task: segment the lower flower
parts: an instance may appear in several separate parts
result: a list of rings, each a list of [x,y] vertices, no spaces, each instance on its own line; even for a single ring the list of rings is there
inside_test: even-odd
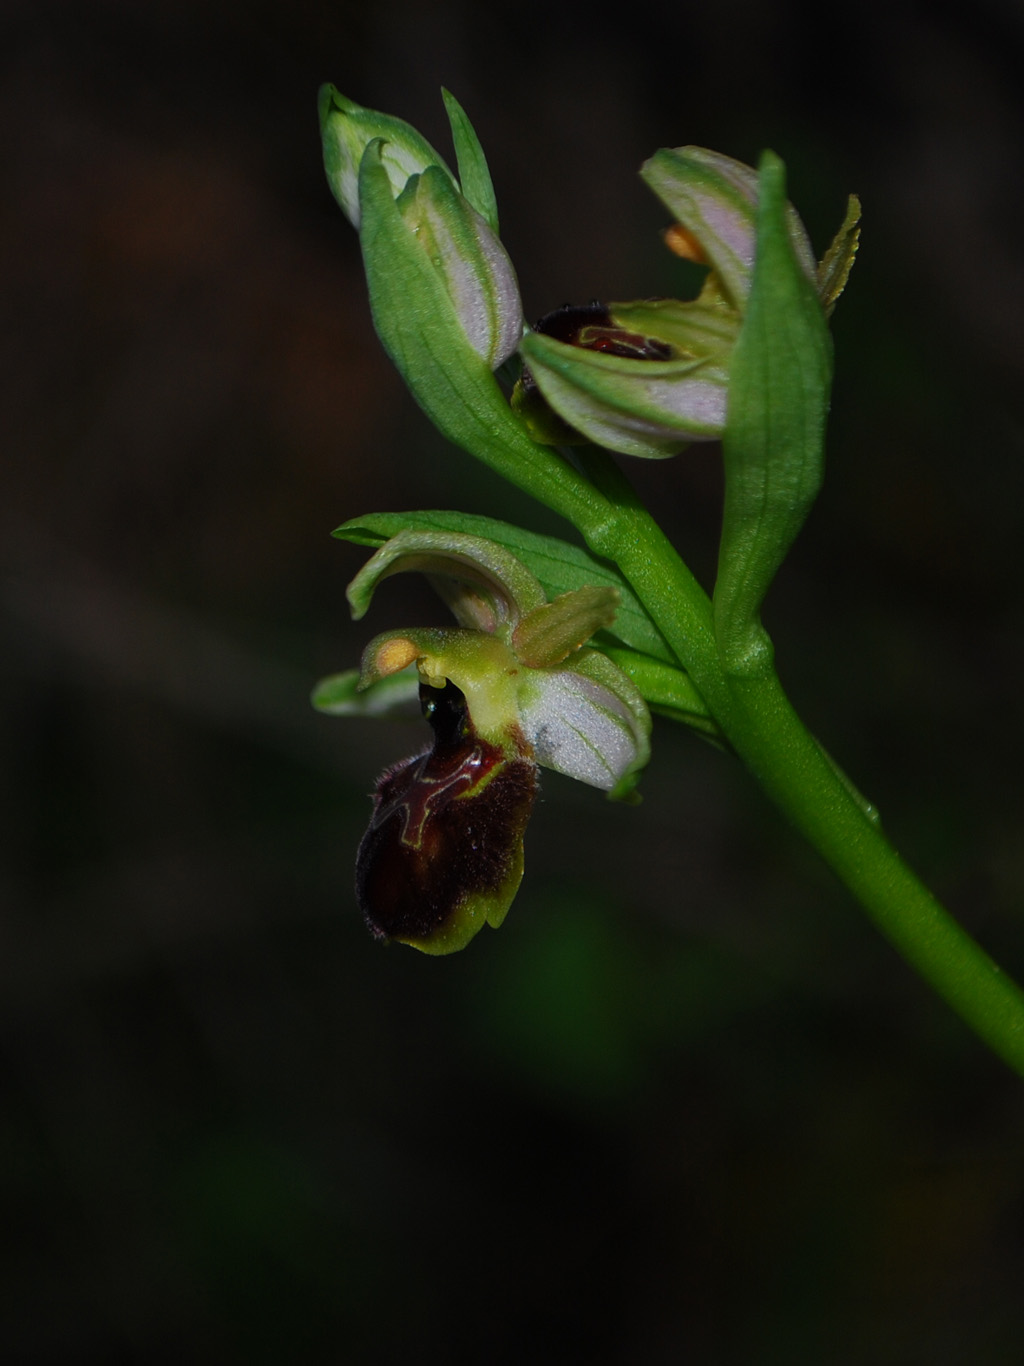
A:
[[[378,714],[416,696],[434,734],[431,749],[388,769],[378,781],[371,821],[357,854],[356,893],[362,914],[375,937],[398,940],[435,956],[460,950],[486,924],[496,928],[503,922],[523,875],[523,837],[537,792],[539,765],[555,770],[628,801],[649,754],[650,714],[637,687],[605,654],[586,643],[614,621],[620,595],[615,587],[585,584],[548,601],[538,580],[522,562],[500,545],[472,535],[406,529],[382,545],[350,584],[348,594],[355,616],[362,617],[379,582],[406,569],[427,574],[460,623],[452,628],[417,628],[383,633],[367,644],[354,690],[365,700],[354,705],[352,677],[327,680],[315,692],[315,704],[334,713]]]

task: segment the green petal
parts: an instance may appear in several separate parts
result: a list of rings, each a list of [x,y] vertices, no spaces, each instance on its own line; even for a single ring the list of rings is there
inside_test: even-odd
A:
[[[592,637],[600,628],[610,628],[615,619],[620,595],[615,588],[588,586],[562,595],[530,612],[517,626],[512,637],[513,648],[518,658],[530,668],[546,668],[560,663]]]
[[[861,205],[858,196],[850,196],[844,220],[818,267],[817,274],[818,292],[827,316],[831,316],[835,303],[845,287],[852,269],[859,243],[860,231]]]

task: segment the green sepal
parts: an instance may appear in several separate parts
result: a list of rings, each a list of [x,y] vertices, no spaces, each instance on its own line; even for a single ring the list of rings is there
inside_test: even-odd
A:
[[[444,284],[449,310],[453,310],[468,341],[493,370],[515,353],[523,332],[523,316],[515,270],[502,244],[479,213],[440,167],[433,166],[409,178],[395,202],[410,234]]]
[[[451,532],[412,529],[406,526],[382,545],[348,585],[347,596],[354,621],[362,618],[368,609],[374,592],[381,580],[399,572],[417,572],[427,574],[461,626],[489,632],[517,626],[523,616],[546,603],[543,587],[520,560],[500,545],[480,537]]]
[[[846,285],[858,250],[860,233],[861,205],[858,196],[850,195],[845,218],[820,263],[817,270],[818,293],[827,317],[831,316],[836,302]]]
[[[824,313],[815,288],[794,252],[787,225],[784,164],[772,152],[761,156],[755,269],[743,324],[733,355],[727,424],[724,438],[725,498],[714,606],[715,627],[719,658],[728,674],[755,676],[771,664],[771,644],[760,623],[760,609],[766,592],[801,527],[820,488],[823,473],[824,437],[832,372],[832,348]]]
[[[633,359],[572,346],[535,331],[524,336],[519,349],[541,393],[558,415],[593,443],[623,454],[658,459],[676,455],[692,440],[715,439],[722,433],[728,377],[725,367],[709,358],[658,361]]]
[[[349,520],[333,532],[333,537],[375,549],[405,529],[474,535],[499,544],[527,566],[540,583],[548,600],[586,586],[611,587],[619,592],[619,603],[613,626],[601,635],[610,636],[635,650],[670,664],[675,663],[675,656],[628,583],[613,565],[579,546],[487,517],[448,510],[421,511],[371,514]]]
[[[758,178],[753,168],[719,153],[695,145],[671,149],[660,149],[641,167],[641,178],[699,243],[712,272],[706,287],[711,298],[720,291],[732,306],[743,312],[751,285],[751,272],[755,254]],[[805,229],[794,208],[784,204],[786,226],[793,249],[807,275],[813,279],[815,263]]]
[[[482,215],[497,236],[499,230],[496,197],[484,152],[470,120],[458,100],[446,89],[442,88],[442,95],[451,128],[462,192],[471,205]]]
[[[317,683],[311,695],[312,707],[326,715],[385,718],[397,715],[420,716],[418,699],[419,677],[414,667],[409,666],[405,670],[380,679],[369,685],[361,686],[361,670],[353,669],[326,677]]]

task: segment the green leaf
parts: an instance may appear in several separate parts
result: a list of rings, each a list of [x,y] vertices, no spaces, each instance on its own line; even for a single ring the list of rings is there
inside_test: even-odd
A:
[[[360,669],[354,669],[326,677],[318,682],[311,695],[311,703],[316,710],[333,716],[374,717],[385,717],[399,714],[411,716],[419,713],[419,677],[414,666],[406,670],[380,679],[367,687],[359,689]]]
[[[499,231],[497,208],[493,185],[483,150],[475,131],[460,103],[447,89],[442,88],[442,94],[449,120],[456,154],[459,178],[463,194],[470,203],[485,219],[496,235]]]
[[[787,226],[784,166],[772,152],[765,152],[761,158],[755,266],[749,299],[733,357],[723,450],[726,484],[717,580],[714,595],[715,632],[720,661],[728,674],[755,677],[771,664],[771,644],[759,621],[763,598],[801,527],[821,486],[824,458],[824,436],[832,371],[832,348],[825,317],[815,289],[795,255]]]
[[[333,532],[335,537],[361,545],[376,548],[404,529],[466,533],[495,541],[520,559],[540,582],[549,600],[584,586],[605,586],[617,589],[621,598],[610,634],[623,643],[667,663],[674,663],[676,658],[630,586],[614,566],[582,548],[554,537],[535,533],[492,518],[451,511],[432,510],[403,513],[377,513],[350,520]]]
[[[602,650],[633,682],[653,712],[683,723],[708,737],[721,741],[721,732],[702,697],[688,674],[683,670],[641,653],[612,646],[601,646]]]

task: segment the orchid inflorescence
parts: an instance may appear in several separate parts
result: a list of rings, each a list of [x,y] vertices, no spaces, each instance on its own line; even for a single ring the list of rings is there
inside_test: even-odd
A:
[[[431,749],[383,774],[357,862],[357,898],[371,931],[435,954],[461,949],[483,924],[500,925],[522,877],[522,837],[537,788],[537,766],[548,767],[629,800],[649,753],[650,705],[713,735],[717,729],[706,705],[648,613],[615,568],[566,543],[454,514],[394,514],[347,524],[336,533],[378,547],[347,593],[356,619],[363,615],[380,580],[400,571],[424,572],[453,612],[457,625],[448,629],[410,629],[378,635],[365,649],[361,669],[324,680],[314,694],[315,706],[334,714],[385,713],[417,698],[434,734]],[[564,306],[526,328],[514,269],[500,241],[495,200],[483,154],[461,106],[444,92],[457,153],[458,178],[418,132],[400,120],[366,110],[327,86],[320,94],[325,166],[336,199],[361,237],[378,331],[421,402],[445,431],[465,424],[468,414],[445,412],[445,387],[416,379],[417,368],[475,377],[517,364],[509,395],[491,382],[480,416],[500,402],[502,422],[535,448],[564,450],[591,444],[625,454],[661,459],[693,442],[718,439],[725,431],[730,366],[750,292],[757,231],[758,173],[726,157],[694,147],[658,152],[641,173],[676,218],[665,239],[672,250],[709,267],[698,299]],[[846,280],[856,243],[855,215],[845,224],[829,263],[816,267],[802,225],[787,206],[784,226],[800,271],[828,307]]]
[[[649,753],[651,711],[682,722],[737,756],[907,958],[994,1049],[1024,1075],[1024,995],[923,886],[887,841],[876,812],[802,724],[781,687],[761,606],[821,487],[833,358],[828,319],[849,275],[858,243],[859,203],[851,196],[844,221],[820,262],[787,196],[783,163],[765,151],[756,170],[703,147],[661,149],[640,172],[672,217],[663,237],[669,250],[706,270],[696,298],[568,304],[525,326],[515,270],[500,240],[495,193],[480,144],[460,104],[444,91],[458,173],[406,122],[361,107],[326,85],[320,99],[325,168],[334,196],[359,234],[375,330],[418,403],[442,434],[571,524],[583,544],[454,511],[375,513],[346,522],[335,534],[374,552],[348,589],[354,616],[362,616],[380,579],[408,569],[426,574],[454,615],[454,627],[389,631],[368,644],[360,668],[325,680],[313,694],[316,706],[339,715],[377,715],[418,702],[433,731],[430,749],[383,774],[357,861],[357,896],[372,933],[440,955],[463,947],[482,925],[501,923],[522,877],[524,832],[543,766],[630,800]],[[711,440],[721,442],[725,492],[716,579],[708,595],[632,490],[613,455],[661,460]]]

